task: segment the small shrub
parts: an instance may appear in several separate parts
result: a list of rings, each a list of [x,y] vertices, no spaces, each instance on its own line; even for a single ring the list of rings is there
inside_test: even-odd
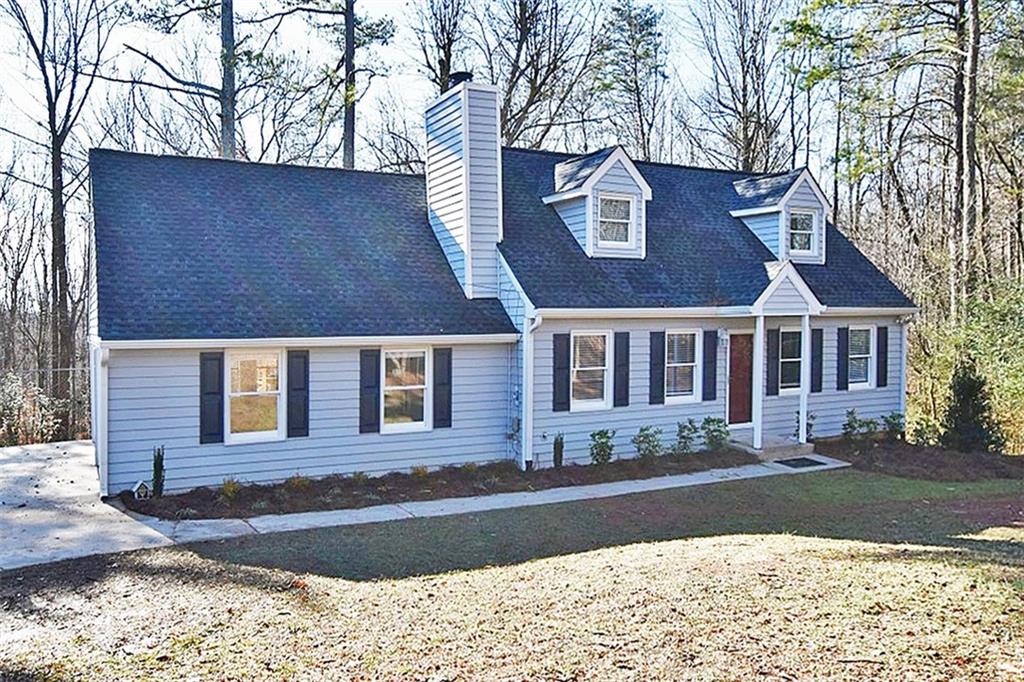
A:
[[[220,488],[220,493],[222,497],[230,503],[232,503],[242,489],[242,485],[236,478],[225,478]]]
[[[362,484],[367,483],[368,477],[365,473],[360,471],[356,471],[351,474],[351,478],[354,483],[358,484]]]
[[[898,412],[894,412],[883,416],[882,420],[887,437],[892,440],[900,440],[905,438],[905,426],[903,413]]]
[[[477,463],[473,462],[467,462],[460,467],[462,471],[466,473],[471,474],[475,473],[478,469]]]
[[[679,455],[693,454],[695,441],[700,433],[700,429],[694,419],[690,418],[685,422],[681,421],[677,423],[677,428],[676,441],[673,448],[674,454]]]
[[[614,448],[614,443],[613,441],[616,431],[607,429],[602,429],[590,433],[590,451],[591,461],[595,464],[604,464],[610,462],[613,456]]]
[[[932,446],[938,443],[940,435],[938,424],[934,421],[925,417],[914,424],[910,432],[910,438],[912,442],[918,445]]]
[[[425,478],[429,473],[429,469],[425,466],[416,466],[411,469],[411,476],[415,478]]]
[[[154,497],[163,497],[165,478],[164,453],[164,446],[154,447],[153,454],[153,460],[152,464],[153,468],[152,485],[152,489]]]
[[[640,459],[646,461],[652,461],[663,453],[663,447],[661,442],[662,430],[649,425],[640,427],[638,433],[633,437],[631,441],[635,448]]]
[[[815,413],[811,412],[808,412],[807,416],[806,439],[809,441],[813,440],[813,428],[816,417]],[[800,422],[800,413],[798,409],[795,413],[795,426],[793,434],[793,438],[799,440]]]
[[[556,468],[562,468],[564,461],[564,434],[560,432],[555,436],[553,444],[553,466]]]
[[[263,512],[269,510],[271,505],[268,501],[264,500],[258,500],[251,505],[252,511],[257,512]]]
[[[192,508],[188,507],[183,507],[185,508],[180,509],[175,512],[175,517],[179,520],[185,520],[194,519],[198,517],[198,512]]]
[[[312,482],[310,478],[299,474],[295,474],[284,481],[284,486],[287,491],[294,494],[300,494],[306,492],[312,486]]]
[[[724,419],[716,417],[705,417],[701,424],[701,430],[705,446],[709,450],[716,451],[722,449],[728,442],[730,435],[727,423]]]
[[[968,359],[959,363],[955,369],[950,385],[950,397],[943,420],[942,426],[941,445],[964,452],[980,451],[999,452],[1005,448],[1006,442],[1001,429],[994,417],[990,398],[986,382],[973,359]]]
[[[849,409],[846,414],[846,420],[843,425],[842,430],[843,437],[849,440],[857,439],[875,434],[879,431],[879,421],[876,419],[861,419],[858,417],[855,409]]]

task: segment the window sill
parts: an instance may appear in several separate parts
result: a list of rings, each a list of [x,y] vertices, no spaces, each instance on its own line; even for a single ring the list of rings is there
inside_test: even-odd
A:
[[[671,396],[666,395],[664,399],[664,404],[667,405],[689,404],[701,402],[700,398],[695,394],[693,395]]]
[[[780,388],[778,395],[779,397],[792,396],[799,396],[801,392],[801,387],[793,387],[789,388]]]
[[[418,433],[431,431],[433,429],[425,422],[414,422],[398,424],[386,425],[382,423],[379,433],[382,435],[399,434]]]
[[[612,407],[611,403],[604,401],[580,401],[570,403],[570,413],[577,412],[589,412],[606,410],[610,410]]]
[[[852,391],[856,391],[869,390],[875,387],[871,382],[865,382],[861,383],[848,383],[848,390]]]
[[[222,445],[229,446],[244,445],[275,442],[287,440],[286,434],[278,432],[259,432],[255,433],[231,435],[227,434]]]

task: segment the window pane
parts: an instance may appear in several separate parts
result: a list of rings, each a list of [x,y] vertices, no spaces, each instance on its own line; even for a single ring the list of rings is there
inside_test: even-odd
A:
[[[666,371],[666,395],[670,396],[693,395],[693,384],[694,370],[693,366],[669,366]]]
[[[849,361],[849,383],[866,383],[868,380],[869,363],[868,358],[864,357],[852,358]]]
[[[406,389],[388,390],[384,392],[384,422],[388,424],[419,422],[424,422],[424,388]]]
[[[601,241],[621,242],[625,243],[629,241],[629,228],[628,223],[602,220],[600,223],[600,233],[599,237]]]
[[[812,232],[814,223],[813,214],[807,213],[793,213],[790,217],[790,226],[791,232],[801,231],[804,232]]]
[[[602,335],[591,335],[589,336],[579,336],[575,337],[575,351],[574,368],[582,368],[605,367],[605,351],[606,337]]]
[[[805,251],[811,250],[812,246],[812,241],[810,233],[799,233],[793,232],[790,236],[790,247],[792,250]]]
[[[786,388],[799,387],[800,383],[800,361],[785,361],[780,363],[780,387]]]
[[[578,400],[604,400],[604,388],[605,370],[580,370],[574,373],[573,386],[573,399]]]
[[[870,355],[870,330],[866,329],[851,329],[849,332],[849,353],[851,356],[858,355]]]
[[[604,219],[628,221],[630,218],[630,202],[624,199],[602,198],[600,201],[600,217]]]
[[[231,354],[230,379],[230,391],[234,393],[255,392],[272,392],[278,390],[278,353],[245,353],[243,354]]]
[[[425,377],[426,356],[424,352],[386,352],[385,357],[385,387],[399,386],[425,385]]]
[[[799,359],[801,356],[801,332],[781,332],[781,346],[780,357],[787,359]]]
[[[232,433],[240,433],[270,431],[277,431],[278,395],[246,395],[230,397],[230,427]]]
[[[696,334],[669,334],[667,337],[667,347],[666,352],[667,363],[671,364],[686,363],[691,363],[695,362],[695,350],[696,344],[695,342]]]

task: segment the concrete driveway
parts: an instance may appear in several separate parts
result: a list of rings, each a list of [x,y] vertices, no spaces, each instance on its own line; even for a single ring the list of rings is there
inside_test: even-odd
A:
[[[69,442],[0,448],[0,569],[9,569],[21,566],[103,553],[171,544],[173,540],[99,500],[97,471],[93,461],[93,446],[87,441]]]

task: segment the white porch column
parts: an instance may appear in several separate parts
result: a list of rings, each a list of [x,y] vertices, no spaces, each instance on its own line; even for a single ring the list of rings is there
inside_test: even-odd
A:
[[[752,420],[753,424],[752,445],[755,449],[762,449],[763,398],[764,394],[765,357],[765,321],[763,315],[757,315],[756,320],[755,332],[753,342],[753,351],[752,372],[753,376],[752,397]]]
[[[807,443],[808,401],[811,377],[810,365],[811,361],[811,342],[810,319],[809,313],[802,316],[801,335],[801,368],[799,414],[799,443]]]

